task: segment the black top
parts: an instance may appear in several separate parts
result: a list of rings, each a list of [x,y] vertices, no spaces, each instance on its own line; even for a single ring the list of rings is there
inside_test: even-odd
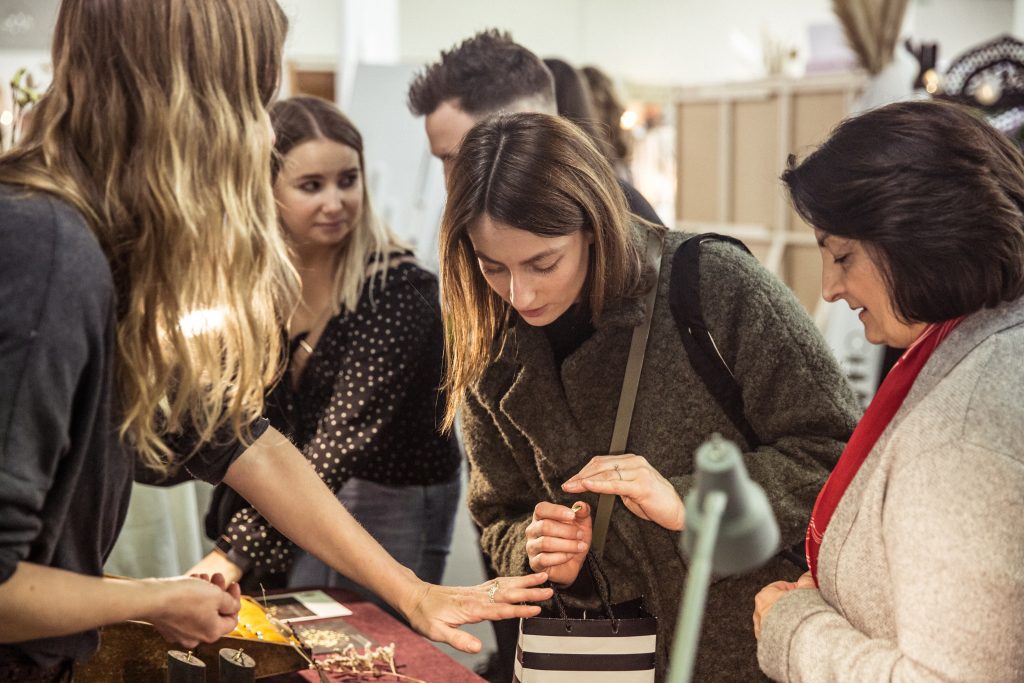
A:
[[[589,312],[585,306],[577,304],[572,306],[557,319],[543,328],[553,352],[556,366],[561,366],[562,362],[577,349],[594,333],[594,329]]]
[[[9,580],[21,560],[98,577],[123,523],[127,508],[135,460],[119,443],[113,393],[113,364],[115,344],[115,292],[109,265],[95,238],[76,210],[46,194],[30,194],[0,184],[0,329],[0,583]],[[43,667],[55,666],[69,658],[86,659],[99,645],[96,630],[79,634],[24,642],[12,646]],[[191,459],[187,465],[192,475],[216,483],[243,449],[228,442]],[[254,437],[266,428],[254,425]]]
[[[292,388],[291,367],[269,396],[266,414],[274,426],[292,439],[331,490],[337,492],[348,478],[357,477],[394,486],[435,484],[451,481],[458,473],[461,455],[453,438],[438,433],[446,397],[439,389],[443,375],[443,337],[437,278],[408,259],[392,262],[382,289],[380,271],[368,278],[354,313],[343,312],[329,321],[302,372],[297,390]],[[286,572],[294,558],[292,544],[264,520],[254,508],[245,507],[235,512],[223,533],[223,541],[261,572]]]

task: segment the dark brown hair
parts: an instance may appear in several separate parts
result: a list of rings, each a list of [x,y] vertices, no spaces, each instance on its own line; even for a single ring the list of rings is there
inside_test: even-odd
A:
[[[908,322],[939,322],[1016,299],[1024,293],[1024,156],[1007,138],[965,109],[945,102],[917,101],[889,105],[843,121],[823,145],[797,165],[793,157],[782,177],[796,210],[809,224],[828,234],[863,242],[885,278],[896,313]]]
[[[596,113],[588,85],[577,70],[566,61],[556,58],[544,58],[544,63],[551,72],[555,83],[555,97],[558,114],[570,120],[588,134],[602,152],[608,157],[607,150],[603,149],[604,141],[597,128]]]
[[[613,82],[607,75],[595,66],[584,66],[581,71],[588,84],[599,126],[599,131],[605,138],[607,146],[612,152],[611,160],[628,164],[632,158],[633,141],[629,132],[622,129],[620,122],[625,108],[617,96]]]
[[[480,116],[494,113],[521,99],[534,98],[549,104],[554,104],[554,82],[549,71],[534,53],[513,41],[509,33],[491,29],[476,34],[449,50],[442,52],[440,61],[429,65],[416,76],[409,89],[408,106],[415,116],[431,115],[444,101],[457,100],[459,108],[471,116]]]
[[[448,176],[448,196],[439,236],[442,306],[448,326],[446,341],[448,405],[445,425],[450,427],[466,390],[476,382],[492,359],[494,344],[508,323],[509,307],[491,288],[482,275],[467,232],[483,217],[546,237],[570,235],[583,230],[593,233],[589,270],[582,294],[594,319],[599,318],[607,302],[639,294],[652,284],[644,264],[645,236],[634,230],[632,217],[610,165],[584,133],[561,117],[537,113],[494,115],[475,126],[464,139]],[[650,230],[660,231],[664,228],[647,225]]]

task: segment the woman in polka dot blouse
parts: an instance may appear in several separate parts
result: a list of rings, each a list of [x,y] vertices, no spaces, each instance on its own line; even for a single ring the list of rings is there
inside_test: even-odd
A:
[[[270,110],[275,133],[274,187],[280,218],[302,281],[302,301],[288,325],[290,356],[285,374],[268,398],[267,415],[274,427],[288,435],[351,513],[389,553],[427,582],[440,583],[450,542],[460,487],[460,455],[455,439],[440,434],[438,426],[445,399],[438,388],[441,383],[443,340],[436,276],[424,270],[373,213],[364,180],[363,144],[359,132],[334,105],[314,97],[297,97],[274,104]],[[233,492],[222,486],[216,494],[208,524],[220,550],[246,573],[244,584],[356,587],[318,559],[298,549]]]

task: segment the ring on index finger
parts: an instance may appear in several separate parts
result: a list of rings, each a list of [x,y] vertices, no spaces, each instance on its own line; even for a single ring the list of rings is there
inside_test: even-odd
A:
[[[618,476],[621,481],[624,481],[624,479],[619,468],[619,464],[614,464],[613,467]]]

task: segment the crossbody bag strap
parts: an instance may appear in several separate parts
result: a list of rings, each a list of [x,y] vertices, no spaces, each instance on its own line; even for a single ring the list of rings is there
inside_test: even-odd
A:
[[[762,444],[759,436],[746,417],[742,388],[720,351],[704,319],[700,283],[700,253],[702,244],[711,241],[727,242],[750,254],[748,248],[740,241],[734,238],[713,233],[703,233],[687,239],[677,250],[674,256],[670,276],[669,305],[678,327],[682,343],[692,367],[718,405],[747,442],[746,450],[755,450]]]
[[[654,285],[645,297],[645,314],[644,321],[634,328],[633,332],[609,451],[609,455],[619,455],[625,453],[627,441],[655,305],[659,284],[662,255],[662,238],[652,231],[648,237],[646,256],[648,261],[654,268]],[[610,519],[616,497],[612,494],[600,494],[594,521],[591,546],[594,557],[600,561],[603,554]]]

